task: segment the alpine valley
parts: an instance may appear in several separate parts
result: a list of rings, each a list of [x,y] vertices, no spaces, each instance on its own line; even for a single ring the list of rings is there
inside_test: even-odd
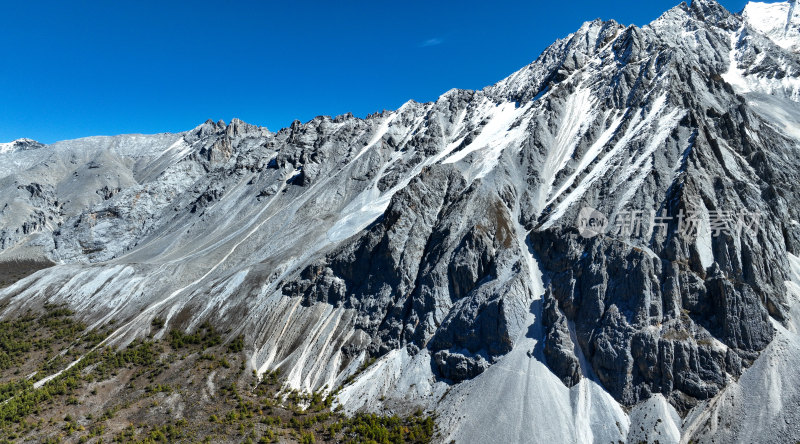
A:
[[[449,90],[433,103],[408,102],[398,109],[366,116],[321,117],[274,132],[235,119],[229,123],[208,121],[184,133],[83,138],[44,145],[26,138],[0,145],[0,392],[0,423],[5,439],[29,442],[171,439],[214,441],[391,442],[396,439],[459,443],[710,442],[783,443],[800,441],[800,7],[797,3],[749,3],[740,14],[729,12],[713,0],[696,0],[677,6],[642,28],[596,19],[546,49],[533,63],[481,91]],[[575,221],[586,206],[613,219],[628,212],[699,215],[696,234],[684,237],[677,218],[627,236],[582,236]],[[720,214],[759,214],[757,225],[718,233],[712,222]]]

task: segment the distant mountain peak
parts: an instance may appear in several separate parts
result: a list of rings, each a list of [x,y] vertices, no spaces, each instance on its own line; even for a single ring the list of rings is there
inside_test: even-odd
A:
[[[774,3],[750,2],[744,8],[742,15],[749,26],[769,38],[778,45],[794,52],[800,52],[800,7],[798,7],[798,0],[791,0],[786,2]]]
[[[0,143],[0,154],[8,153],[12,152],[29,150],[42,148],[46,146],[46,145],[34,140],[26,138],[21,138],[15,140],[11,142],[4,143]]]

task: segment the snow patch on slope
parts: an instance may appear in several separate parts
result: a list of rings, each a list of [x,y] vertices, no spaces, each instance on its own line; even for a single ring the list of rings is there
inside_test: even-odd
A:
[[[781,47],[794,51],[800,51],[800,10],[796,1],[775,3],[751,2],[745,6],[742,15],[747,24],[770,39]]]
[[[373,137],[367,145],[362,148],[353,160],[354,161],[363,155],[378,143],[388,131],[389,127],[401,111],[402,107],[398,112],[393,114],[383,122],[381,124],[379,128]],[[405,104],[402,106],[406,106]]]
[[[669,135],[678,124],[685,114],[683,111],[676,109],[657,121],[655,132],[649,142],[637,157],[634,158],[620,174],[616,183],[612,189],[615,189],[624,183],[626,191],[620,199],[616,210],[621,210],[640,188],[645,179],[653,169],[653,156],[657,149],[663,145]],[[627,183],[629,179],[632,179],[632,183]]]
[[[442,163],[447,164],[460,162],[476,151],[485,150],[484,156],[476,157],[467,169],[466,174],[470,180],[483,177],[491,171],[497,164],[500,153],[506,148],[515,145],[524,134],[525,124],[518,121],[530,107],[533,102],[520,106],[513,102],[508,102],[496,104],[486,100],[481,105],[481,110],[476,118],[488,121],[478,135],[470,144],[445,159]]]
[[[765,118],[766,124],[770,125],[776,130],[795,140],[800,140],[800,104],[764,94],[748,96],[748,103],[752,109]],[[757,133],[754,137],[758,137]]]
[[[564,168],[572,157],[579,141],[580,136],[586,131],[586,127],[593,119],[593,103],[590,89],[581,88],[567,99],[565,117],[558,129],[559,133],[556,138],[554,147],[548,151],[542,172],[542,184],[539,189],[538,210],[544,208],[544,198],[551,197],[550,203],[555,198],[551,196],[556,175]],[[602,148],[613,135],[622,119],[620,116],[587,151],[576,170],[555,195],[560,195],[574,179],[599,153]]]
[[[747,74],[744,69],[740,67],[740,62],[743,56],[740,48],[742,41],[748,39],[747,31],[744,24],[740,29],[731,33],[730,38],[731,49],[729,55],[729,66],[727,71],[720,76],[727,82],[733,86],[737,93],[742,94],[757,92],[772,95],[784,96],[796,102],[800,100],[800,79],[796,74],[777,77],[754,74]],[[763,58],[763,54],[756,60],[755,64]],[[787,68],[785,60],[782,69]],[[796,38],[800,45],[800,36]]]
[[[543,225],[541,229],[549,228],[562,217],[569,207],[578,201],[595,182],[610,171],[611,161],[621,154],[623,150],[635,137],[640,135],[653,124],[657,122],[657,118],[662,112],[666,105],[666,95],[662,95],[655,100],[649,112],[642,118],[643,111],[635,115],[626,132],[607,154],[595,163],[594,167],[584,176],[579,185],[562,200],[558,204]],[[552,205],[561,193],[554,195],[547,204]],[[594,152],[602,149],[605,143],[600,146],[594,146],[589,150]],[[562,186],[562,191],[572,186],[572,180]],[[607,131],[597,142],[601,142],[607,136]],[[673,119],[675,115],[671,114],[668,120]],[[576,172],[572,179],[581,173]],[[652,134],[649,130],[645,134]],[[595,159],[589,159],[590,163]]]

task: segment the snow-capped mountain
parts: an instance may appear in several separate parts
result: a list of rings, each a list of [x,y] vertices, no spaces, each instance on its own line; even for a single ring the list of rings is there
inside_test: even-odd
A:
[[[800,38],[797,3],[750,3],[740,15],[731,13],[712,0],[677,6],[642,28],[597,19],[546,49],[536,61],[481,91],[450,90],[433,103],[408,102],[399,109],[367,116],[320,117],[274,132],[242,122],[207,122],[185,133],[99,137],[59,142],[40,150],[0,149],[0,260],[44,259],[58,263],[0,291],[6,317],[46,303],[67,303],[91,326],[118,320],[109,343],[124,344],[147,333],[156,316],[173,328],[194,329],[206,320],[244,337],[251,368],[260,373],[279,368],[292,388],[315,390],[344,386],[337,398],[346,411],[409,411],[420,407],[437,413],[442,442],[653,442],[711,441],[784,442],[800,439],[800,302],[800,191],[797,187],[800,164]],[[610,230],[593,237],[580,230],[586,207],[607,218]],[[357,374],[370,357],[378,360]]]
[[[780,46],[796,53],[800,50],[800,44],[797,39],[800,32],[800,9],[797,0],[788,2],[772,3],[750,2],[744,9],[742,14],[748,26],[759,33],[764,35]]]
[[[0,154],[26,150],[37,149],[46,146],[32,139],[22,138],[6,143],[0,143]]]

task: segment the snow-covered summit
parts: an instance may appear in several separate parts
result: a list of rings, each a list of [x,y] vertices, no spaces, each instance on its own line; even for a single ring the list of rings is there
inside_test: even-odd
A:
[[[748,24],[754,29],[767,36],[781,47],[796,52],[800,52],[800,7],[798,7],[798,0],[791,0],[787,2],[774,3],[752,2],[748,3],[743,10],[742,15]]]
[[[45,146],[45,145],[31,139],[24,138],[20,138],[15,140],[11,142],[4,143],[0,143],[0,154],[25,150],[29,150],[41,148]]]

